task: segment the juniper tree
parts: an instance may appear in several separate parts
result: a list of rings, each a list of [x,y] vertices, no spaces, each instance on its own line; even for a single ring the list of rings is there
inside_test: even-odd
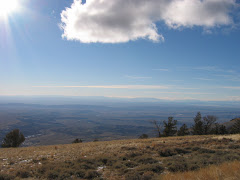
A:
[[[7,134],[6,135],[1,146],[4,148],[14,147],[18,147],[25,141],[25,137],[24,136],[20,131],[19,129],[15,129],[13,130]]]
[[[143,135],[139,136],[139,139],[147,139],[148,137],[148,135],[146,134],[141,134]]]
[[[177,120],[173,120],[173,117],[168,117],[168,121],[166,122],[167,121],[163,121],[164,126],[163,135],[167,137],[168,136],[173,136],[177,131],[177,126],[176,128],[177,122]]]
[[[205,135],[210,133],[211,129],[213,128],[213,124],[216,122],[217,118],[217,117],[212,115],[208,115],[208,116],[203,117],[202,125],[203,129],[203,134],[205,134]]]
[[[189,131],[188,128],[186,124],[183,124],[178,131],[177,135],[180,136],[182,136],[189,135]]]
[[[240,133],[240,119],[238,120],[237,120],[233,126],[231,128],[231,133],[236,134]]]
[[[211,129],[210,134],[218,134],[216,135],[222,134],[220,135],[228,134],[228,133],[227,129],[225,125],[221,125],[217,123],[215,123],[215,127]]]
[[[77,139],[79,138],[76,139],[72,142],[73,144],[78,143],[82,143],[83,142],[82,139]]]
[[[193,134],[196,135],[202,135],[204,131],[203,130],[203,126],[202,117],[200,112],[198,112],[194,119],[194,124],[192,128],[193,130]]]

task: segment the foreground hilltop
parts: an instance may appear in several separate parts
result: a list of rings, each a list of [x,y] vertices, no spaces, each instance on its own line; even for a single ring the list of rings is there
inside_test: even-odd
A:
[[[84,143],[64,145],[46,146],[19,148],[0,149],[0,164],[1,168],[0,179],[20,179],[24,178],[33,179],[111,179],[136,180],[165,179],[219,179],[220,177],[224,179],[240,179],[240,135],[230,135],[226,136],[197,136],[175,137],[147,139],[126,140]]]

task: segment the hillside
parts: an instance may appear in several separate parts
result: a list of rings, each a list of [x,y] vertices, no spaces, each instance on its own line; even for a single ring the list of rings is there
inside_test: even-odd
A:
[[[46,146],[3,149],[0,149],[0,160],[1,172],[0,179],[19,179],[23,178],[38,179],[120,179],[133,180],[138,179],[142,180],[153,179],[180,179],[181,175],[185,179],[191,179],[192,175],[187,174],[193,172],[203,179],[206,175],[212,179],[217,179],[221,175],[225,179],[229,178],[236,179],[240,179],[240,135],[229,135],[227,136],[194,136],[180,137],[158,138],[141,140],[137,139],[133,140],[126,140],[84,143],[64,145]],[[212,167],[208,168],[209,164]],[[178,173],[177,176],[173,173]]]
[[[240,121],[240,118],[235,118],[227,122],[223,123],[223,125],[225,125],[227,129],[230,129],[239,119]]]

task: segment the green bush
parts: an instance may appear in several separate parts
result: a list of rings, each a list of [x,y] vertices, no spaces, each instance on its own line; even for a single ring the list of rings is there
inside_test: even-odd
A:
[[[85,175],[85,178],[88,179],[93,179],[100,176],[100,174],[96,171],[92,170],[88,170]]]
[[[172,156],[177,154],[174,150],[170,149],[165,149],[160,151],[159,150],[159,155],[163,157],[167,157]]]
[[[24,136],[20,131],[19,129],[15,129],[13,130],[7,134],[6,135],[1,146],[4,148],[14,147],[18,147],[25,141],[25,137]]]
[[[151,164],[143,165],[137,168],[137,171],[143,172],[150,171],[156,173],[162,173],[164,170],[164,168],[158,164],[157,163],[155,164]]]
[[[16,175],[18,177],[22,178],[26,178],[31,177],[31,173],[30,175],[29,171],[23,170],[21,170],[17,172]]]
[[[148,135],[147,134],[143,134],[138,138],[141,139],[147,139],[148,137]]]
[[[0,174],[0,180],[11,180],[15,179],[15,177],[11,175],[7,174]]]
[[[197,151],[202,154],[205,153],[215,153],[216,151],[208,149],[201,148]]]

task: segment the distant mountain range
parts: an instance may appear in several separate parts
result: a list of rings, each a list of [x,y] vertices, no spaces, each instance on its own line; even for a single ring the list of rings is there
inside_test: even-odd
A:
[[[120,106],[124,104],[128,103],[128,105],[140,105],[138,106],[145,105],[172,105],[176,106],[189,105],[205,106],[226,107],[232,107],[239,108],[240,106],[240,101],[211,101],[189,100],[166,100],[154,98],[118,98],[114,97],[92,96],[0,96],[0,104],[13,103],[39,104],[49,105],[70,104],[96,105],[104,105],[102,104],[111,105],[115,105]]]

